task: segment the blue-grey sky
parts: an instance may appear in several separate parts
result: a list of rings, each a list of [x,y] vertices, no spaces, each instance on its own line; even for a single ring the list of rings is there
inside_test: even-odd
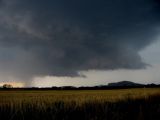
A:
[[[90,85],[105,84],[112,81],[129,80],[142,83],[159,82],[157,74],[159,67],[158,57],[159,49],[158,45],[160,30],[160,2],[157,0],[82,0],[74,0],[39,0],[38,2],[33,0],[0,0],[0,70],[1,82],[15,81],[23,82],[27,86],[42,86],[40,83],[47,86],[53,85],[74,85],[78,86],[83,85]]]

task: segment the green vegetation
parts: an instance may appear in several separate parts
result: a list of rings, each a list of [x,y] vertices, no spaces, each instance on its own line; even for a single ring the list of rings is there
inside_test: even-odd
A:
[[[160,88],[141,88],[137,89],[130,89],[108,90],[74,90],[76,91],[68,90],[63,90],[59,91],[53,90],[39,91],[33,90],[35,91],[27,90],[4,90],[0,91],[0,117],[3,120],[73,120],[114,120],[160,120],[160,115],[159,117],[160,109]]]

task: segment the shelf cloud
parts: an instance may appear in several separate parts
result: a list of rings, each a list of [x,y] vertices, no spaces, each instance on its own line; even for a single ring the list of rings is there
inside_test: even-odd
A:
[[[14,77],[26,79],[26,80],[36,76],[45,76],[49,75],[58,76],[79,76],[79,71],[92,70],[131,69],[141,69],[146,68],[147,64],[140,58],[139,52],[149,45],[154,42],[154,37],[158,34],[158,30],[160,18],[159,11],[160,13],[160,2],[157,0],[75,0],[37,0],[39,1],[31,0],[1,0],[0,3],[0,74],[5,77],[9,75]]]

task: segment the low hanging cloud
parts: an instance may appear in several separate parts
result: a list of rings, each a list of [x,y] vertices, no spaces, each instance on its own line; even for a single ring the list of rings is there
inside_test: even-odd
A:
[[[78,76],[79,71],[92,70],[99,70],[122,69],[120,68],[129,69],[140,69],[144,68],[148,65],[142,61],[138,53],[147,46],[154,42],[154,38],[157,34],[157,27],[158,29],[160,18],[159,11],[160,4],[158,0],[91,0],[37,0],[39,1],[31,0],[1,0],[0,4],[0,72],[2,77],[11,76],[26,80],[33,77],[50,75],[57,76]]]

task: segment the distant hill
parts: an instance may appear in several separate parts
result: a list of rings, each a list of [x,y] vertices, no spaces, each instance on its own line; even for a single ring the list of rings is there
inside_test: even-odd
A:
[[[121,82],[109,83],[108,86],[111,87],[124,87],[137,86],[144,86],[144,84],[135,83],[130,81],[119,81]]]

